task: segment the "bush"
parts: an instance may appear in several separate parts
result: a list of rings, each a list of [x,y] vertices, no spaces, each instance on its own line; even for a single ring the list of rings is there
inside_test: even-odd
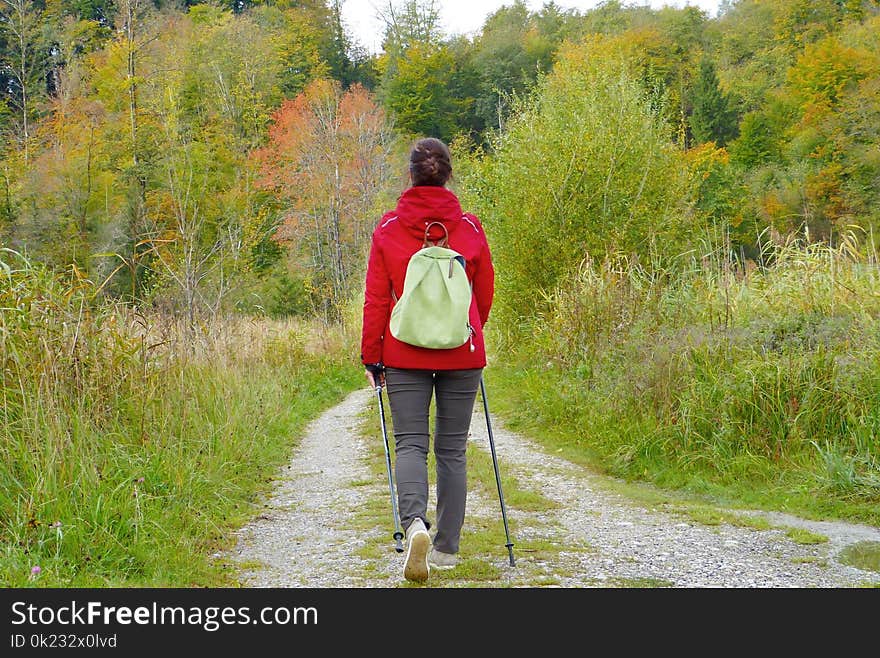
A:
[[[876,524],[880,487],[880,308],[876,255],[857,254],[852,238],[839,247],[790,245],[765,254],[771,268],[740,267],[713,254],[684,271],[660,273],[622,258],[584,266],[548,299],[549,310],[535,325],[531,340],[522,342],[511,356],[503,390],[509,411],[516,420],[575,447],[575,454],[591,454],[598,465],[621,477],[652,480],[660,485],[726,493],[761,505],[776,497],[791,508],[835,513]]]
[[[509,324],[527,323],[546,308],[543,297],[552,291],[563,276],[572,273],[585,258],[599,260],[612,251],[657,264],[672,261],[687,248],[696,228],[687,213],[687,163],[674,145],[658,111],[663,101],[642,88],[623,60],[598,57],[599,43],[566,48],[552,73],[540,81],[535,94],[521,105],[493,143],[493,152],[483,157],[462,158],[457,170],[461,194],[467,206],[474,209],[484,222],[496,263],[499,312]]]

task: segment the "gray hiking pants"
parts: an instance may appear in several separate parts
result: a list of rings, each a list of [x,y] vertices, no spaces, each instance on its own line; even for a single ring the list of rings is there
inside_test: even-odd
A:
[[[434,453],[436,460],[436,532],[433,543],[437,550],[447,553],[457,553],[465,512],[467,487],[466,476],[466,449],[473,408],[483,369],[440,371],[389,368],[385,372],[388,397],[391,410],[395,443],[395,475],[401,524],[405,530],[416,517],[422,518],[430,529],[427,519],[428,487],[427,457],[429,448],[429,407],[433,395],[435,399]]]

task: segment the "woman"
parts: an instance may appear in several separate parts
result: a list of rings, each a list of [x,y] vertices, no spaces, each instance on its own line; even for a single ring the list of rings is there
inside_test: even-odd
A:
[[[432,137],[418,140],[410,151],[409,173],[411,185],[400,196],[395,208],[384,215],[373,233],[366,278],[361,357],[370,386],[385,385],[391,410],[395,443],[395,470],[401,523],[406,535],[405,579],[423,581],[428,578],[430,566],[449,569],[456,564],[466,505],[466,447],[472,412],[486,357],[482,329],[488,318],[494,294],[494,270],[486,237],[476,216],[463,212],[457,196],[446,187],[452,172],[450,153],[445,143]],[[433,222],[441,222],[448,237],[448,247],[465,257],[465,270],[473,289],[469,316],[473,340],[453,349],[431,349],[413,346],[395,339],[388,328],[392,308],[403,292],[405,272],[411,255],[424,246],[426,228]],[[436,408],[433,451],[436,459],[436,532],[432,540],[428,532],[432,525],[427,517],[428,488],[429,408],[433,395]],[[445,237],[441,226],[432,226],[427,238],[431,243]]]

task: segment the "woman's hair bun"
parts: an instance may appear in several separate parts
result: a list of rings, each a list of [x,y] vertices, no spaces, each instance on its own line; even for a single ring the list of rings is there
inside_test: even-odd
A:
[[[451,157],[448,147],[441,140],[434,138],[424,138],[417,141],[412,148],[410,156],[410,169],[413,185],[424,185],[441,186],[445,185],[451,174]]]

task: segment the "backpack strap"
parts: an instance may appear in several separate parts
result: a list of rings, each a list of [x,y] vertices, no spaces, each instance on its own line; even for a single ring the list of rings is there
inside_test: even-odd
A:
[[[448,247],[448,230],[442,222],[437,221],[433,221],[426,226],[423,243],[423,247],[433,246]],[[429,233],[432,226],[439,225],[443,230],[445,236],[433,244],[429,239]]]
[[[448,246],[448,230],[442,222],[436,221],[431,221],[426,227],[423,242],[423,248],[431,246],[440,246],[444,248]],[[431,227],[438,224],[444,231],[444,235],[441,239],[434,243],[429,240],[429,235]],[[391,296],[395,304],[399,301],[392,285],[391,290]],[[450,260],[449,276],[452,277],[453,266],[453,262]],[[464,267],[464,259],[461,257],[462,266]]]

